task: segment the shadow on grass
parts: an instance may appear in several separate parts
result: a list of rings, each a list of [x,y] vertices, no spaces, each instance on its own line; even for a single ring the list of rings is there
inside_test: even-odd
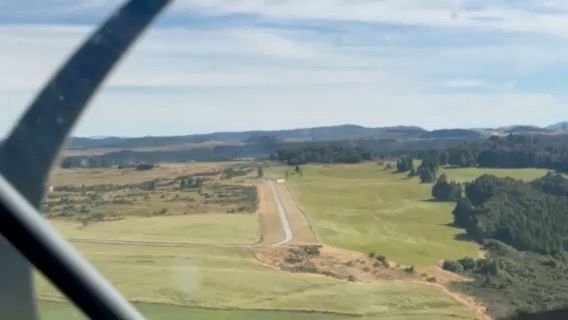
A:
[[[468,233],[461,233],[454,236],[455,241],[456,240],[461,241],[471,242],[475,242],[475,239],[467,234]]]
[[[458,226],[453,222],[448,222],[450,223],[440,224],[441,226],[445,226],[450,227],[464,229],[462,228],[461,228]]]

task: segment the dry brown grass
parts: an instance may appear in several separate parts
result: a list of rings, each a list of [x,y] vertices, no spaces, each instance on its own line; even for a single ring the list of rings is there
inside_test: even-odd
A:
[[[120,169],[113,168],[95,169],[56,169],[52,174],[49,181],[55,191],[47,192],[44,209],[48,217],[75,218],[86,217],[92,213],[110,215],[114,219],[118,216],[146,216],[203,213],[252,212],[256,207],[256,199],[251,199],[250,186],[235,183],[233,180],[221,180],[222,170],[233,163],[191,163],[189,164],[161,164],[150,170]],[[179,178],[194,176],[190,179],[200,179],[204,181],[202,187],[181,188]],[[152,184],[154,188],[145,188],[144,184]]]
[[[69,169],[55,168],[51,173],[48,183],[50,185],[76,185],[121,184],[139,183],[160,178],[174,178],[178,176],[194,174],[221,170],[228,164],[218,163],[176,163],[174,164],[158,164],[154,169],[138,171],[132,168],[127,169],[107,168],[87,168]]]

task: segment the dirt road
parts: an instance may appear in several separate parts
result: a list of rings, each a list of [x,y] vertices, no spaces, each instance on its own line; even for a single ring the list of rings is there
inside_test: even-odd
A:
[[[284,233],[284,239],[272,246],[277,246],[285,244],[289,242],[293,239],[293,235],[287,216],[286,212],[281,202],[280,197],[274,185],[274,181],[268,181],[268,183],[272,192],[273,196],[277,209],[283,233]]]

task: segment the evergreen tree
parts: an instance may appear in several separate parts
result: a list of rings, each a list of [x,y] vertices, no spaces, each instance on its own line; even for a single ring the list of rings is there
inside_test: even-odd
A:
[[[462,193],[462,189],[461,184],[454,182],[448,182],[446,174],[442,174],[437,180],[435,184],[432,189],[432,194],[435,199],[439,201],[453,201],[457,200],[461,197]]]
[[[436,156],[430,155],[426,155],[423,159],[421,164],[418,169],[418,174],[422,183],[432,183],[436,181],[436,175],[438,167],[438,161]]]
[[[431,168],[425,167],[421,167],[418,172],[418,173],[420,177],[421,183],[433,183],[436,179],[436,174]]]
[[[413,165],[413,161],[412,157],[403,157],[397,160],[397,172],[406,172],[410,170]]]
[[[418,174],[413,164],[412,165],[409,173],[409,177],[414,177],[418,175]]]

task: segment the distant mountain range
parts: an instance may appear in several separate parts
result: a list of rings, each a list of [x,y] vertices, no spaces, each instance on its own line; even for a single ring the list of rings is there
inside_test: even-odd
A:
[[[562,122],[543,128],[532,126],[513,126],[494,129],[445,129],[429,131],[416,126],[399,126],[374,128],[348,124],[344,125],[284,130],[264,131],[222,132],[176,136],[153,136],[129,138],[119,137],[74,137],[70,139],[69,149],[91,149],[95,148],[118,149],[162,148],[169,146],[179,146],[179,149],[184,149],[190,146],[208,143],[215,145],[237,145],[274,142],[275,143],[312,142],[346,140],[374,139],[403,141],[410,140],[433,139],[474,139],[486,137],[492,135],[504,135],[512,133],[519,134],[554,134],[568,131],[568,122]]]
[[[563,121],[565,122],[560,122],[546,127],[546,129],[556,131],[560,130],[565,131],[567,131],[568,129],[568,121]]]

